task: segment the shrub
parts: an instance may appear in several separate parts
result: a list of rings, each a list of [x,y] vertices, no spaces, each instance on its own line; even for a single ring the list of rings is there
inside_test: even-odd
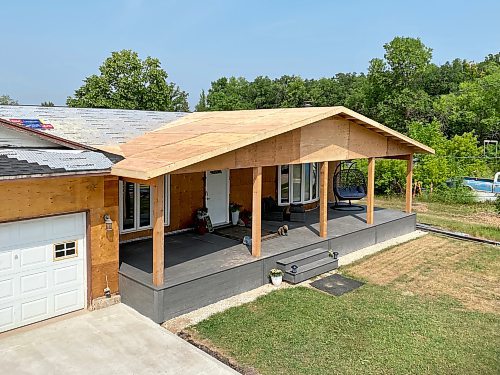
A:
[[[498,215],[499,214],[500,216],[500,195],[497,195],[495,202],[495,209]]]
[[[435,189],[433,193],[428,192],[424,193],[421,199],[426,200],[430,202],[438,202],[450,204],[470,204],[475,202],[475,196],[473,192],[468,188],[462,186],[450,187],[445,186],[447,185],[443,185]]]

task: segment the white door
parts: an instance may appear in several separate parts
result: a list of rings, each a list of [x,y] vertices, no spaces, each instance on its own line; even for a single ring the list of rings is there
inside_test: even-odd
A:
[[[85,276],[85,258],[86,252],[85,233],[86,227],[84,213],[65,215],[0,224],[0,332],[4,331],[84,308],[86,299]]]
[[[217,225],[224,224],[229,222],[229,171],[227,170],[215,170],[206,172],[206,206],[213,225]]]

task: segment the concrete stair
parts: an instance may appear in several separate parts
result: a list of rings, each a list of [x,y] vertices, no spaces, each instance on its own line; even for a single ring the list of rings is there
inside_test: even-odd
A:
[[[300,254],[278,260],[277,263],[277,268],[281,269],[284,272],[283,279],[284,280],[293,284],[297,284],[310,278],[335,269],[338,268],[338,259],[329,256],[329,250],[325,248],[317,248]]]

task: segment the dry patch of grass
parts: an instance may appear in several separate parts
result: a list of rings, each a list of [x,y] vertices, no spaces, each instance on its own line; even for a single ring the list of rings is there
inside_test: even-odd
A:
[[[448,296],[460,301],[467,309],[484,312],[491,312],[500,314],[500,250],[492,246],[460,241],[433,235],[429,235],[390,249],[342,269],[347,273],[364,279],[374,284],[391,286],[407,293],[439,297]]]

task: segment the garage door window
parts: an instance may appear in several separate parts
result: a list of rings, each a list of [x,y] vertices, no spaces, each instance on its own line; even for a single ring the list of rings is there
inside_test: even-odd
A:
[[[54,258],[55,260],[59,260],[74,257],[78,256],[77,255],[77,248],[76,241],[70,241],[66,242],[57,244],[54,244]]]

